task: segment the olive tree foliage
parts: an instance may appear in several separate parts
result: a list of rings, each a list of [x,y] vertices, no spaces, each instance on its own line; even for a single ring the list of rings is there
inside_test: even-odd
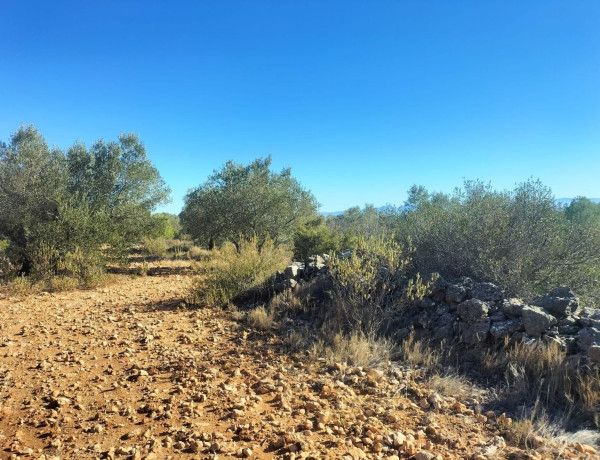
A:
[[[277,245],[290,243],[293,236],[295,226],[302,220],[314,216],[318,205],[314,196],[293,177],[289,168],[283,169],[279,174],[271,171],[271,156],[264,159],[259,158],[247,165],[238,164],[232,161],[227,162],[220,171],[215,170],[206,182],[186,195],[183,210],[180,215],[183,229],[201,244],[205,245],[211,249],[227,241],[234,243],[239,248],[241,241],[251,239],[255,234],[261,242],[269,238]]]
[[[496,191],[490,185],[477,181],[466,181],[463,187],[446,196],[431,195],[420,190],[419,198],[400,221],[400,235],[413,243],[416,250],[412,258],[421,274],[435,271],[450,279],[466,276],[476,279],[498,283],[510,293],[526,296],[541,292],[559,285],[570,285],[582,295],[589,289],[600,265],[600,236],[598,228],[585,227],[567,219],[564,212],[557,208],[551,190],[535,179],[519,184],[513,191]]]
[[[600,226],[600,203],[595,203],[588,198],[579,196],[572,200],[570,204],[564,208],[565,215],[568,220],[584,225],[596,226]]]
[[[168,199],[169,190],[148,158],[143,145],[134,134],[121,135],[116,142],[97,141],[89,150],[83,143],[76,144],[66,152],[56,149],[50,149],[41,134],[31,126],[22,127],[12,136],[9,145],[3,144],[0,149],[0,239],[6,239],[9,244],[7,251],[13,263],[25,273],[33,272],[41,276],[52,275],[72,268],[73,263],[99,262],[103,255],[120,255],[128,247],[150,232],[154,224],[151,213],[154,208]]]

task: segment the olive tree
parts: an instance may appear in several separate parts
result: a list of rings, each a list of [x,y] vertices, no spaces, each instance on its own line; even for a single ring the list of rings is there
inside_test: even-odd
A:
[[[42,276],[54,274],[75,264],[98,262],[102,255],[116,255],[148,233],[154,224],[151,213],[155,206],[167,200],[169,191],[156,169],[147,157],[144,146],[134,134],[121,135],[116,142],[97,141],[89,150],[83,143],[74,144],[66,153],[58,149],[50,149],[42,136],[33,126],[20,128],[11,138],[9,144],[0,145],[0,238],[9,241],[8,254],[22,273],[28,274],[32,271]]]
[[[183,229],[199,242],[210,248],[229,240],[238,247],[241,241],[257,236],[261,242],[270,237],[277,244],[286,244],[292,241],[295,226],[303,219],[315,215],[318,206],[314,196],[293,177],[289,168],[284,169],[279,173],[271,172],[271,156],[264,159],[257,159],[247,165],[238,164],[229,160],[220,170],[216,171],[199,187],[190,191],[186,196],[183,210],[180,215]]]

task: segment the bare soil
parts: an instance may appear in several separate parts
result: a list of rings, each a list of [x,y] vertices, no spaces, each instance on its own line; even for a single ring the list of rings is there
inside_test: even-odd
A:
[[[13,297],[0,290],[0,458],[73,459],[102,458],[160,459],[177,458],[411,458],[419,459],[594,458],[593,452],[581,452],[582,446],[559,448],[542,439],[543,450],[525,451],[504,442],[505,424],[499,414],[476,414],[472,407],[418,388],[403,368],[365,369],[336,365],[290,353],[277,335],[253,330],[235,320],[231,313],[216,308],[188,309],[184,301],[190,275],[178,264],[158,264],[148,277],[117,276],[110,286],[93,290]]]

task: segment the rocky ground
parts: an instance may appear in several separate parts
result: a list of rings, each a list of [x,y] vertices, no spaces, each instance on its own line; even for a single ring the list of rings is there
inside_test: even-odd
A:
[[[232,313],[211,308],[187,309],[183,300],[189,280],[182,267],[164,267],[143,278],[117,274],[114,284],[94,290],[12,297],[5,291],[0,291],[0,458],[71,459],[100,458],[164,459],[173,458],[413,458],[418,459],[597,458],[594,449],[580,445],[558,447],[550,441],[538,439],[539,450],[523,451],[503,439],[510,422],[501,414],[479,413],[476,399],[460,402],[420,388],[411,378],[409,370],[396,366],[379,370],[357,368],[291,355],[274,333],[255,331],[234,320]]]

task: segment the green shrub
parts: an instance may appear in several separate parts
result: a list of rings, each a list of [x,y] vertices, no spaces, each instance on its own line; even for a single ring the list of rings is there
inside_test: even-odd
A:
[[[265,282],[277,271],[285,267],[290,260],[290,254],[281,247],[276,247],[272,239],[268,239],[261,244],[256,236],[248,240],[241,239],[237,250],[235,245],[228,243],[224,244],[222,248],[213,251],[211,258],[203,264],[202,270],[194,279],[192,285],[192,297],[191,302],[202,305],[225,305],[237,296],[261,285]]]
[[[450,279],[466,276],[479,280],[495,282],[513,295],[528,296],[548,290],[558,285],[569,285],[580,294],[588,290],[598,270],[600,259],[600,228],[584,227],[566,219],[564,213],[556,208],[551,191],[539,182],[531,180],[520,185],[513,192],[498,192],[480,182],[465,182],[464,189],[457,189],[452,196],[436,195],[431,198],[424,197],[401,219],[399,233],[406,241],[411,240],[415,247],[414,260],[416,268],[421,272],[437,272]]]
[[[333,291],[332,308],[333,322],[346,332],[357,332],[370,336],[379,334],[386,328],[391,317],[401,312],[408,302],[424,296],[429,286],[421,280],[420,276],[411,277],[409,271],[412,249],[400,246],[393,239],[383,239],[360,240],[358,248],[349,254],[341,253],[333,256],[330,263],[331,275],[334,287]]]
[[[41,290],[41,287],[38,283],[34,283],[30,278],[23,276],[18,276],[11,281],[8,285],[8,291],[12,294],[19,295],[23,295],[37,292]]]
[[[293,237],[294,249],[294,256],[295,260],[306,260],[309,256],[317,255],[334,251],[339,251],[341,247],[340,241],[334,230],[328,227],[323,216],[303,222],[296,230]]]

